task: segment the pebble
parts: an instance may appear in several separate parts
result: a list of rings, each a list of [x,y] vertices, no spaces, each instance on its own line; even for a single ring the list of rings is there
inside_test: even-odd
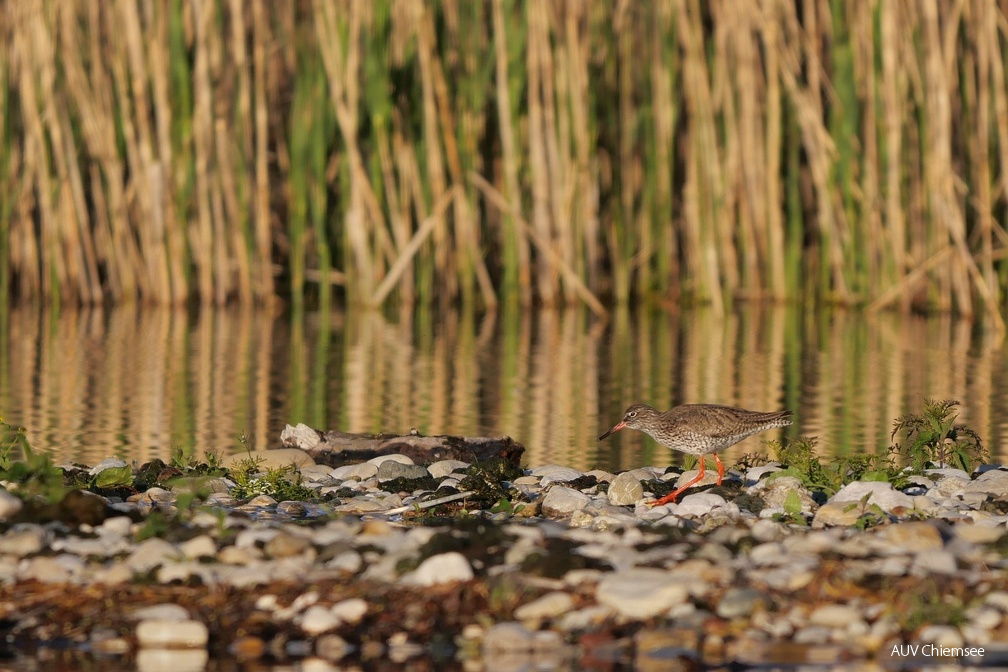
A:
[[[342,466],[335,469],[331,472],[333,478],[341,481],[352,480],[361,481],[376,477],[378,473],[378,465],[371,462],[366,462],[355,464]]]
[[[401,584],[422,587],[427,587],[440,584],[468,581],[474,577],[472,567],[467,559],[459,552],[449,552],[432,556],[423,561],[413,572],[408,573],[401,578]]]
[[[716,610],[717,615],[726,619],[734,619],[748,616],[758,609],[765,609],[771,602],[771,598],[761,591],[751,588],[734,587],[728,590],[721,599]]]
[[[428,477],[431,475],[425,467],[412,464],[408,464],[394,460],[385,460],[378,465],[377,479],[381,482],[385,482],[397,479],[415,479]]]
[[[33,524],[21,524],[13,527],[0,537],[0,552],[20,558],[40,552],[50,543],[49,534],[41,526]]]
[[[435,462],[428,466],[427,470],[432,477],[437,478],[444,478],[450,475],[456,471],[463,471],[469,467],[468,463],[458,460],[448,459]]]
[[[418,591],[444,584],[449,592],[471,589],[449,585],[483,576],[509,587],[512,575],[520,578],[520,589],[507,588],[512,622],[479,621],[454,640],[460,652],[481,642],[490,670],[514,653],[527,666],[589,632],[606,636],[613,624],[660,618],[649,659],[675,651],[696,651],[689,634],[705,631],[704,648],[728,656],[735,646],[801,646],[803,651],[848,645],[855,656],[881,650],[900,635],[900,625],[871,594],[824,596],[813,605],[801,597],[804,588],[822,579],[827,564],[838,581],[860,581],[880,577],[926,577],[940,586],[968,582],[977,596],[959,627],[927,623],[912,634],[916,640],[947,646],[1000,641],[1008,614],[1008,590],[1002,549],[1008,515],[997,507],[1008,489],[1008,470],[978,470],[975,480],[960,470],[943,469],[912,477],[905,493],[879,482],[850,483],[820,506],[805,486],[792,476],[767,479],[780,465],[757,466],[720,493],[690,490],[676,503],[652,508],[641,480],[683,477],[651,466],[615,473],[598,470],[586,473],[560,465],[537,466],[507,485],[523,500],[524,516],[468,509],[472,525],[418,524],[393,508],[418,504],[433,493],[388,494],[378,488],[387,479],[429,477],[456,488],[467,463],[447,459],[424,468],[401,454],[332,469],[306,461],[301,477],[340,495],[309,504],[259,495],[240,507],[224,492],[206,498],[215,506],[172,519],[173,533],[136,542],[135,534],[151,528],[137,515],[178,505],[177,493],[156,487],[122,501],[112,499],[113,515],[90,525],[17,523],[0,534],[0,583],[32,580],[71,584],[149,581],[253,589],[273,581],[302,582],[305,591],[293,600],[265,593],[257,604],[260,616],[294,628],[293,639],[272,641],[246,635],[222,646],[247,661],[270,655],[298,657],[307,669],[330,667],[350,655],[369,661],[380,655],[401,666],[430,651],[403,620],[402,630],[363,642],[360,651],[341,637],[390,607],[369,594],[333,602],[332,594],[306,588],[326,581],[391,583]],[[207,632],[195,610],[164,602],[127,614],[137,624],[138,658],[153,652],[206,654]],[[113,630],[94,627],[88,635],[94,649],[112,655],[130,644]],[[796,500],[813,530],[792,518],[774,519]],[[623,651],[626,642],[618,637],[590,647],[592,652]],[[562,484],[589,475],[607,486],[578,489]],[[738,488],[764,509],[752,512],[736,502]],[[6,496],[20,505],[21,500],[0,488],[0,520]],[[904,520],[914,511],[928,515],[928,520]]]
[[[563,486],[554,486],[548,490],[542,504],[542,514],[547,517],[564,517],[582,509],[589,504],[590,497],[582,492]]]
[[[632,505],[643,497],[644,491],[640,479],[630,472],[622,472],[614,477],[609,484],[607,496],[610,503],[615,506],[619,506]]]
[[[965,492],[970,493],[979,493],[996,496],[1008,493],[1008,470],[997,469],[987,471],[968,483],[965,487]]]
[[[887,513],[897,507],[913,509],[913,499],[909,496],[894,489],[890,483],[875,481],[855,481],[841,488],[831,499],[832,503],[852,502],[860,504],[864,502],[867,506],[875,505]]]
[[[365,600],[358,598],[351,598],[338,602],[331,607],[331,612],[342,622],[353,624],[360,622],[367,613],[369,609],[369,605]]]
[[[840,604],[826,604],[815,609],[808,617],[808,622],[813,625],[823,626],[835,629],[848,629],[854,623],[864,623],[860,611],[856,608],[848,605]]]
[[[544,488],[553,483],[558,482],[565,482],[575,480],[579,478],[583,475],[580,471],[571,468],[558,465],[548,465],[532,469],[529,474],[540,478],[540,486]]]
[[[23,507],[21,499],[0,488],[0,521],[4,521],[13,517],[19,513]]]
[[[389,454],[387,455],[382,455],[369,459],[368,462],[377,466],[380,468],[381,464],[388,461],[392,461],[406,465],[414,465],[412,458],[402,454]]]
[[[571,610],[574,605],[574,600],[567,592],[555,591],[546,594],[537,599],[516,608],[513,615],[516,620],[523,621],[536,621],[555,618]]]
[[[302,630],[309,635],[317,635],[333,629],[339,625],[341,621],[339,617],[332,613],[331,609],[318,605],[313,605],[306,610],[299,619],[299,623]]]
[[[640,619],[647,619],[667,611],[672,607],[685,601],[689,594],[686,587],[663,570],[647,568],[633,568],[614,572],[605,576],[598,584],[595,597],[599,603],[608,606],[621,615],[629,618]]]
[[[733,517],[739,515],[739,508],[733,502],[729,502],[719,495],[707,492],[702,492],[694,494],[688,494],[681,499],[680,503],[673,505],[673,513],[678,516],[688,516],[701,517],[717,512],[721,512]]]

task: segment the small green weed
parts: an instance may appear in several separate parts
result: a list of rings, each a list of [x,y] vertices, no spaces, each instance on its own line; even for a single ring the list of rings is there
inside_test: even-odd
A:
[[[0,480],[12,483],[11,492],[23,499],[38,497],[50,503],[61,501],[68,490],[64,483],[63,470],[54,465],[49,454],[34,451],[27,439],[26,430],[22,427],[14,428],[0,418],[0,434],[14,434],[11,438],[0,444]],[[14,452],[18,447],[23,459],[15,459]]]
[[[954,409],[961,404],[954,400],[935,401],[928,397],[924,397],[924,410],[919,414],[908,414],[894,421],[891,439],[893,443],[891,450],[897,456],[908,463],[913,473],[921,473],[927,468],[935,466],[950,466],[970,472],[989,457],[977,432],[965,426],[954,424],[958,416]],[[903,434],[904,442],[895,441],[898,434]]]

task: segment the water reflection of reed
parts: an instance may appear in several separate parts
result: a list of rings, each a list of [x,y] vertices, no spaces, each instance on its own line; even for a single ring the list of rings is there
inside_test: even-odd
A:
[[[600,322],[585,311],[498,312],[485,315],[419,309],[397,313],[324,311],[282,316],[242,309],[192,312],[123,308],[54,314],[22,306],[0,314],[0,414],[10,423],[26,427],[33,446],[54,451],[60,459],[91,463],[113,454],[140,461],[170,455],[173,444],[195,453],[240,451],[237,435],[246,433],[250,448],[274,447],[285,422],[304,422],[315,427],[358,432],[405,432],[413,428],[428,434],[508,434],[527,446],[526,463],[621,469],[648,464],[666,464],[677,458],[640,433],[624,432],[600,444],[595,440],[632,401],[643,400],[662,408],[685,402],[718,402],[760,409],[787,407],[796,410],[797,424],[783,435],[816,435],[823,454],[886,449],[893,419],[920,408],[922,395],[961,400],[960,420],[972,426],[1001,457],[1006,443],[1006,360],[1003,345],[955,318],[909,318],[883,313],[865,319],[853,313],[747,308],[719,318],[712,310],[614,312],[610,322]],[[733,447],[728,459],[758,449],[771,432]]]

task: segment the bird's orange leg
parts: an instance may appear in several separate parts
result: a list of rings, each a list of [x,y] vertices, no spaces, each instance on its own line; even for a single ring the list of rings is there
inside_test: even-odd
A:
[[[714,453],[714,457],[717,465],[718,475],[717,482],[715,483],[719,486],[722,485],[722,482],[724,474],[724,466],[717,453]]]
[[[670,502],[674,502],[677,496],[689,488],[703,479],[705,474],[705,460],[703,456],[699,456],[699,472],[696,477],[679,488],[652,503],[651,506],[659,506]],[[719,468],[719,473],[722,471]]]

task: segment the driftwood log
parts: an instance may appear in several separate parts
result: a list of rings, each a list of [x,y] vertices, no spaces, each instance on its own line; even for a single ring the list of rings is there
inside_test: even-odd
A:
[[[300,448],[308,452],[317,463],[332,466],[364,461],[381,455],[402,454],[411,458],[416,464],[425,465],[441,460],[450,459],[472,462],[493,457],[501,457],[518,467],[525,449],[523,445],[506,436],[494,437],[426,436],[414,432],[406,435],[380,434],[356,434],[333,431],[324,432],[301,424],[294,426],[288,425],[280,435],[283,446]]]

